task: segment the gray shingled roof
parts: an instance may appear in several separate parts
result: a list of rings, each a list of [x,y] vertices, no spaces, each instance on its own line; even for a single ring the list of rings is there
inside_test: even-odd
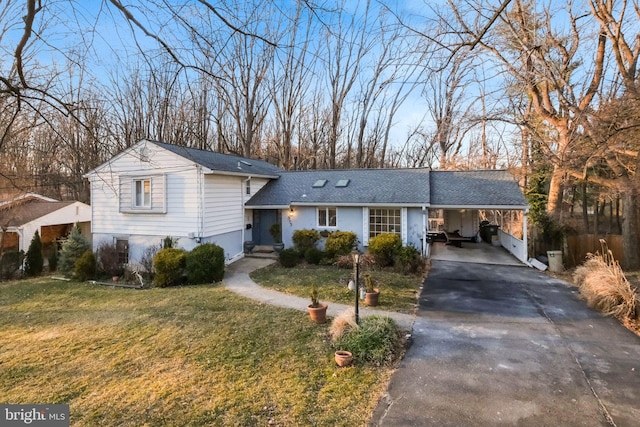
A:
[[[237,174],[244,174],[256,176],[275,177],[279,176],[283,170],[263,160],[253,159],[210,151],[184,147],[157,141],[148,141],[189,160],[190,160],[212,170]]]
[[[279,179],[270,182],[247,202],[247,206],[287,206],[291,204],[325,204],[348,205],[363,205],[380,204],[421,206],[429,203],[429,169],[352,169],[350,170],[324,170],[283,172]],[[312,184],[321,179],[328,180],[322,188],[314,188]],[[339,180],[349,180],[347,187],[335,187]]]
[[[516,206],[525,207],[527,203],[517,183],[508,171],[502,170],[487,170],[485,171],[431,171],[430,175],[431,189],[431,206]]]

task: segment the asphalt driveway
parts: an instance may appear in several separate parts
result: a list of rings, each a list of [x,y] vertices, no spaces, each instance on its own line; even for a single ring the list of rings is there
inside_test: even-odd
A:
[[[413,331],[413,344],[391,381],[386,398],[378,404],[372,424],[383,426],[481,426],[504,425],[535,426],[640,426],[640,338],[623,327],[614,319],[607,318],[586,307],[573,287],[530,268],[444,261],[434,261],[420,297],[420,307]]]

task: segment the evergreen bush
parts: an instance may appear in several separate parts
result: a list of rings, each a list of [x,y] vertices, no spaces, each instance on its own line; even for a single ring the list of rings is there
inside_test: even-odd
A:
[[[281,251],[279,255],[279,260],[281,265],[286,268],[292,268],[296,266],[299,260],[299,252],[292,248],[288,248]]]
[[[404,246],[399,250],[394,259],[394,266],[396,270],[404,274],[422,274],[424,267],[424,261],[419,251],[414,246]]]
[[[317,248],[313,247],[314,248],[310,248],[304,253],[304,257],[306,261],[310,264],[316,265],[320,264],[321,260],[325,257],[325,253]]]
[[[53,272],[57,270],[58,260],[58,249],[56,244],[54,244],[49,255],[48,260],[48,268],[50,272]]]
[[[166,248],[159,251],[154,258],[154,268],[156,273],[154,279],[154,284],[159,287],[165,287],[178,285],[182,283],[186,260],[186,253],[184,250],[176,248]]]
[[[223,248],[214,244],[208,243],[197,246],[190,252],[186,254],[186,269],[188,282],[192,284],[196,284],[218,282],[222,280],[224,276],[225,264],[225,257]]]
[[[335,231],[328,236],[325,243],[325,250],[328,256],[332,258],[343,255],[349,254],[353,249],[357,241],[357,236],[354,232],[346,231]]]
[[[320,235],[318,231],[314,229],[301,229],[299,230],[295,230],[292,236],[292,240],[294,244],[295,249],[304,255],[308,249],[316,247],[316,243],[320,240]]]
[[[22,264],[24,256],[24,252],[22,251],[11,250],[3,253],[0,257],[0,279],[12,279]]]
[[[77,259],[74,265],[74,276],[77,280],[81,281],[85,281],[91,279],[95,277],[96,267],[96,259],[94,254],[91,250],[87,250],[79,257]]]
[[[44,261],[42,250],[42,244],[38,230],[36,230],[32,239],[25,258],[25,273],[29,276],[36,276],[42,273],[43,269]]]
[[[73,273],[76,261],[88,250],[90,250],[90,245],[86,238],[82,234],[77,223],[72,229],[66,241],[62,245],[58,262],[58,268],[60,272],[66,275],[70,275]]]
[[[382,233],[370,239],[368,248],[370,254],[374,256],[379,266],[383,267],[392,265],[395,257],[403,245],[399,235],[391,233]]]

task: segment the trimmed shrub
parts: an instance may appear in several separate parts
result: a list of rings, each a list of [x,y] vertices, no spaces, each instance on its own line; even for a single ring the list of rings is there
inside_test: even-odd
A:
[[[305,260],[310,264],[316,265],[320,264],[321,260],[324,258],[325,254],[324,252],[314,247],[315,248],[311,248],[307,249],[304,255]]]
[[[75,224],[70,233],[66,241],[62,245],[58,262],[58,268],[60,272],[66,275],[73,274],[76,261],[88,250],[90,250],[90,245],[86,238],[82,234],[78,224]]]
[[[198,246],[190,252],[186,254],[186,269],[188,282],[192,284],[198,284],[218,282],[223,279],[225,267],[225,257],[223,248],[217,245],[211,243],[207,243]]]
[[[74,276],[77,280],[81,281],[85,281],[91,279],[95,277],[96,267],[96,258],[94,254],[91,250],[87,250],[77,259],[74,265]]]
[[[109,276],[122,276],[124,273],[124,266],[119,263],[119,255],[115,243],[102,242],[98,247],[96,251],[96,255],[98,268],[98,271]]]
[[[288,248],[281,251],[279,255],[279,260],[281,265],[286,268],[292,268],[296,266],[299,260],[299,254],[296,250],[292,248]]]
[[[154,279],[154,284],[159,287],[165,287],[178,285],[182,283],[186,260],[186,253],[184,250],[175,248],[166,248],[159,251],[154,258],[154,268],[156,273]]]
[[[337,349],[350,351],[358,362],[369,363],[378,366],[386,365],[394,362],[402,354],[403,348],[403,343],[402,334],[393,320],[390,317],[373,315],[361,318],[359,327],[354,328],[350,327],[344,329],[341,334],[336,334],[334,341],[334,347]]]
[[[32,239],[29,247],[25,257],[25,273],[30,276],[35,276],[41,274],[43,270],[44,260],[42,249],[42,244],[38,230],[36,230]]]
[[[335,231],[328,236],[325,242],[325,250],[330,258],[334,258],[337,256],[349,254],[353,249],[354,246],[357,241],[357,236],[355,233],[348,231]]]
[[[405,275],[410,274],[421,274],[424,269],[424,261],[419,251],[414,246],[404,246],[399,250],[394,259],[394,265],[395,269]]]
[[[392,265],[396,255],[402,247],[402,242],[400,236],[392,233],[382,233],[370,239],[368,248],[370,253],[375,257],[379,266],[383,267]]]
[[[299,230],[295,230],[292,236],[292,240],[294,244],[295,249],[304,254],[308,249],[316,247],[316,243],[320,240],[320,235],[318,231],[314,229],[303,229]]]

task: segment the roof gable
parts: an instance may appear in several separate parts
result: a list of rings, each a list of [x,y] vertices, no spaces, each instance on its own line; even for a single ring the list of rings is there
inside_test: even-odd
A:
[[[205,150],[195,149],[157,141],[142,140],[134,145],[116,155],[106,162],[84,175],[86,177],[99,172],[107,166],[111,166],[121,158],[134,152],[134,157],[138,158],[143,162],[143,153],[148,145],[152,144],[160,148],[189,161],[197,164],[207,169],[206,173],[216,173],[232,175],[251,176],[257,176],[271,178],[277,178],[283,170],[263,160],[249,158]]]

